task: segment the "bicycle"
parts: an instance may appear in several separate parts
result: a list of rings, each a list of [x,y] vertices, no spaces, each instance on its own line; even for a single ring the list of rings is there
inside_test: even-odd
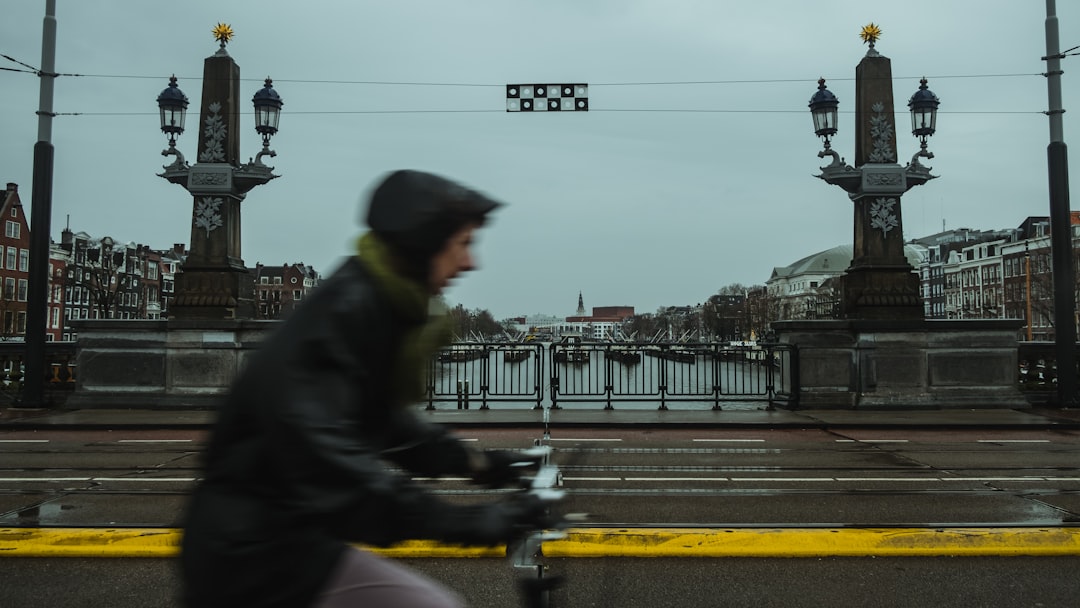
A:
[[[580,514],[567,514],[562,517],[560,525],[554,529],[532,531],[519,541],[512,551],[508,546],[508,557],[518,574],[518,588],[525,608],[549,608],[551,604],[551,592],[564,582],[562,577],[547,576],[547,565],[540,561],[542,544],[546,541],[564,538],[567,534],[563,529],[566,523],[584,517]],[[561,471],[552,458],[552,449],[546,442],[549,436],[546,432],[543,440],[536,440],[536,446],[522,453],[527,460],[521,466],[537,466],[536,472],[525,491],[550,506],[564,498],[567,491],[561,489],[563,482]]]

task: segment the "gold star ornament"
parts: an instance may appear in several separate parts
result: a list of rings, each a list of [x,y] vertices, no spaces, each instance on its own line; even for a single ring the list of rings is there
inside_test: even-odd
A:
[[[212,30],[215,40],[219,41],[222,48],[232,39],[234,32],[229,24],[222,23],[218,23]]]
[[[880,37],[882,33],[882,31],[879,26],[873,23],[870,23],[863,27],[860,33],[860,36],[864,43],[868,43],[872,47]]]

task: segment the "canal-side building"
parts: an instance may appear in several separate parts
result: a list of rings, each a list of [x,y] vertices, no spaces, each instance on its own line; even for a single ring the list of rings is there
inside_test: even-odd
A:
[[[0,217],[3,223],[3,232],[0,236],[0,284],[2,288],[0,295],[0,340],[23,340],[25,335],[28,291],[30,232],[24,209],[19,196],[17,183],[8,183],[0,207]]]
[[[853,245],[841,245],[805,257],[787,266],[774,268],[766,284],[773,320],[829,319],[835,317],[840,298],[836,279],[843,275],[852,262]],[[918,272],[927,254],[926,247],[917,243],[910,243],[903,249],[914,274]]]
[[[301,263],[266,266],[258,262],[253,270],[256,303],[255,319],[282,319],[288,316],[319,283],[320,276],[311,266]]]

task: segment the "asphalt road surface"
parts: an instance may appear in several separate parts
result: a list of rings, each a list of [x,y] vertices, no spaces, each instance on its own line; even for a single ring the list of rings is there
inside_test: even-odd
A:
[[[551,436],[569,495],[560,509],[590,514],[590,526],[682,526],[734,528],[742,526],[1065,526],[1080,523],[1080,432],[1035,430],[713,430],[709,429],[627,430],[572,428]],[[551,573],[564,575],[567,583],[554,594],[557,606],[1080,606],[1080,557],[942,557],[724,558],[548,558]],[[9,431],[0,433],[0,527],[77,526],[175,526],[199,469],[199,456],[205,437],[200,431]],[[0,606],[177,606],[174,559],[0,558]],[[506,560],[483,558],[409,559],[409,563],[458,590],[473,607],[515,606],[514,574]],[[458,434],[480,447],[528,448],[536,438],[535,430],[461,429]],[[500,495],[455,480],[423,482],[450,500],[497,500]]]

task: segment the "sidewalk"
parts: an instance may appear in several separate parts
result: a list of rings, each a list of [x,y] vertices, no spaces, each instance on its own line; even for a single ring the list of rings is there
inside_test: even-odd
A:
[[[550,410],[550,428],[587,427],[683,427],[704,426],[715,428],[922,428],[948,429],[979,428],[1080,429],[1080,409],[986,409],[890,410],[692,410],[624,409],[606,410],[595,408]],[[214,412],[209,410],[162,410],[149,408],[143,409],[97,409],[63,410],[0,408],[0,430],[61,430],[129,428],[142,429],[208,429],[214,421]],[[445,406],[441,409],[421,411],[421,415],[434,422],[460,427],[485,426],[509,428],[531,427],[544,428],[544,411],[531,409],[482,409],[459,410]]]

